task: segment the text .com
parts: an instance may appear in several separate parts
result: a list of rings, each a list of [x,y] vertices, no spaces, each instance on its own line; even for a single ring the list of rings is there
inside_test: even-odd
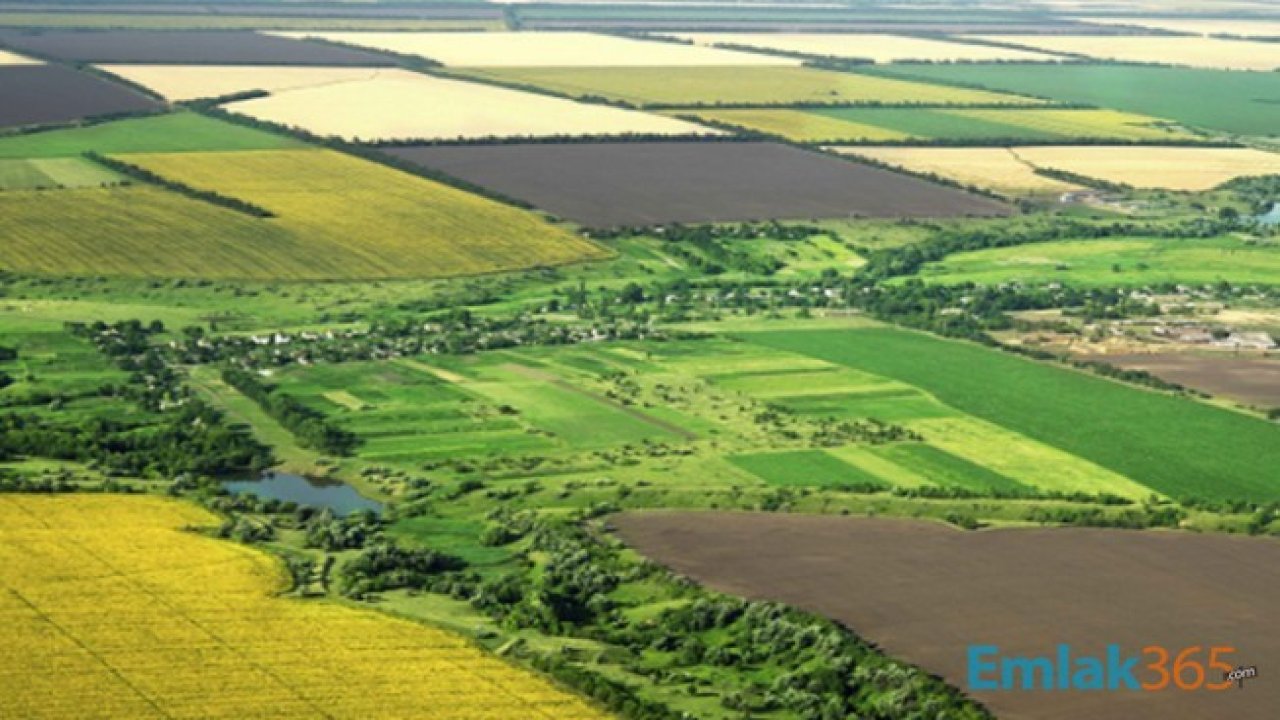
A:
[[[1257,677],[1257,668],[1238,664],[1234,656],[1235,649],[1228,646],[1169,648],[1155,645],[1143,647],[1140,652],[1126,652],[1117,644],[1108,645],[1101,654],[1076,654],[1069,645],[1061,644],[1045,655],[1015,656],[1004,654],[996,645],[971,645],[967,652],[968,688],[973,691],[1031,690],[1140,691],[1218,691],[1243,688],[1246,681]]]

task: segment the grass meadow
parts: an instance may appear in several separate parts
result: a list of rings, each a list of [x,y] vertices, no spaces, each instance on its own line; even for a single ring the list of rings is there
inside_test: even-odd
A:
[[[302,143],[292,138],[241,126],[185,111],[160,115],[126,119],[87,126],[0,137],[0,158],[44,158],[77,156],[89,151],[107,154],[281,149],[303,147]]]

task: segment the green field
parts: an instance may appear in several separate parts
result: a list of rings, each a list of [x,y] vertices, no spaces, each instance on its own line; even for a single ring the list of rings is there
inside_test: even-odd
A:
[[[82,127],[7,136],[0,136],[0,158],[39,158],[73,156],[94,150],[100,154],[278,149],[303,147],[302,143],[289,137],[270,133],[210,118],[190,112],[180,111],[169,114],[120,120]]]
[[[786,486],[825,487],[884,485],[882,479],[821,450],[803,450],[787,452],[740,455],[727,458],[734,464],[773,485]]]
[[[881,66],[868,71],[887,76],[967,84],[1002,91],[1031,94],[1059,101],[1088,104],[1165,118],[1192,126],[1242,135],[1280,136],[1280,73],[1244,72],[1123,65],[934,64],[922,65]]]
[[[123,183],[124,177],[94,162],[78,157],[54,157],[56,158],[0,159],[0,190],[75,188],[108,186]]]
[[[677,106],[726,104],[848,103],[904,105],[927,104],[1039,104],[1036,100],[1003,94],[900,81],[859,74],[826,71],[799,67],[704,67],[682,68],[677,72],[661,67],[539,68],[500,68],[470,69],[462,74],[502,82],[534,86],[574,97],[601,97],[638,105],[662,105]]]
[[[127,155],[127,160],[187,186],[244,200],[275,213],[275,218],[260,218],[152,187],[52,192],[7,192],[0,196],[0,210],[7,219],[6,242],[0,249],[0,267],[46,273],[273,279],[317,279],[431,277],[483,273],[602,257],[603,250],[532,214],[463,191],[333,151],[312,149]]]
[[[949,406],[1084,458],[1173,497],[1280,499],[1280,487],[1273,482],[1280,429],[1262,420],[1189,400],[1135,388],[1081,373],[1026,360],[971,344],[934,338],[920,333],[885,328],[831,332],[760,332],[741,336],[754,344],[799,353],[915,385]],[[1048,463],[1041,470],[1050,479],[1058,470]]]
[[[974,283],[992,285],[1010,282],[1034,283],[1065,282],[1080,286],[1146,285],[1156,283],[1212,284],[1219,282],[1273,284],[1280,283],[1280,245],[1274,241],[1245,241],[1235,235],[1204,239],[1120,238],[1116,239],[1058,241],[961,253],[924,265],[919,274],[924,280],[943,284]]]

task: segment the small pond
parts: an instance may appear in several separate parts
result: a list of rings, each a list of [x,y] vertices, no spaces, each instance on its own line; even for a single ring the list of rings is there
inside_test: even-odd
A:
[[[294,474],[270,471],[265,473],[258,479],[231,480],[223,484],[232,493],[251,493],[265,499],[274,499],[330,509],[335,515],[345,515],[362,510],[381,511],[381,504],[363,497],[352,487],[338,480],[310,478]]]
[[[1276,203],[1268,213],[1262,214],[1255,217],[1256,221],[1264,225],[1280,225],[1280,203]]]

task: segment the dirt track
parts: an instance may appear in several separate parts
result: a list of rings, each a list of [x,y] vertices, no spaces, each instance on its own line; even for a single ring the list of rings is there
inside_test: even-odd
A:
[[[1280,541],[1264,538],[1090,529],[1019,529],[966,532],[924,521],[739,513],[663,512],[626,513],[611,520],[623,539],[656,560],[711,587],[744,596],[779,600],[835,618],[889,653],[941,675],[957,687],[966,688],[966,648],[972,644],[998,645],[1007,655],[1051,655],[1058,644],[1069,643],[1077,654],[1102,652],[1108,643],[1119,643],[1127,654],[1139,654],[1144,646],[1232,645],[1236,662],[1258,666],[1259,676],[1243,689],[1223,691],[997,691],[972,693],[999,717],[1045,720],[1272,720],[1280,707],[1280,682],[1274,679],[1280,663]],[[1139,683],[1154,676],[1139,668]]]

